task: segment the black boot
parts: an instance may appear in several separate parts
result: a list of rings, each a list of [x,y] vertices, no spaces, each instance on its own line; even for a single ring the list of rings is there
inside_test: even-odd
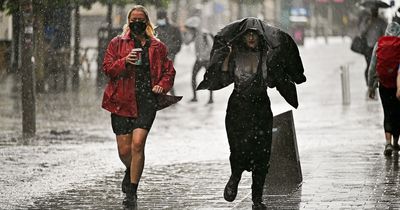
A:
[[[266,205],[263,203],[263,199],[262,198],[264,186],[266,175],[266,170],[256,170],[252,172],[252,199],[253,203],[252,208],[254,210],[262,210],[266,209]]]
[[[267,206],[262,202],[256,202],[258,203],[253,203],[252,208],[252,210],[266,210],[267,208]]]
[[[136,210],[138,209],[137,200],[137,195],[131,196],[133,197],[128,197],[128,195],[124,198],[123,203],[123,204],[125,208],[123,209]]]
[[[137,209],[137,184],[129,184],[129,186],[126,190],[126,195],[123,201],[123,203],[126,208],[133,209]]]
[[[126,209],[133,209],[131,210],[137,209],[137,195],[130,195],[126,194],[126,196],[123,201],[123,205],[124,205]]]
[[[241,174],[237,175],[232,174],[228,182],[225,187],[224,192],[224,199],[229,202],[231,202],[235,200],[237,194],[238,188],[239,183],[241,178]]]
[[[265,203],[263,203],[262,196],[263,192],[263,188],[258,186],[255,186],[253,181],[252,190],[252,199],[253,203],[252,208],[254,210],[262,210],[267,209]]]
[[[128,168],[125,170],[125,174],[124,177],[122,181],[122,186],[121,186],[123,194],[124,193],[126,193],[128,188],[129,187],[131,182],[130,179],[130,168]]]

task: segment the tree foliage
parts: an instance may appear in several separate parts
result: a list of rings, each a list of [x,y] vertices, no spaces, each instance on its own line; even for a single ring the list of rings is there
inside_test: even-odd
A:
[[[78,4],[83,7],[89,9],[91,8],[92,4],[93,4],[99,0],[72,0],[74,1],[68,0],[33,0],[36,1],[40,1],[41,5],[44,5],[45,7],[52,8],[58,8],[68,6],[72,4],[70,3]],[[6,11],[8,15],[9,14],[13,14],[14,12],[18,11],[19,1],[17,0],[0,0],[0,11]]]
[[[19,8],[18,1],[14,0],[0,0],[0,11],[4,11],[8,13],[6,14],[12,14],[18,11],[18,6]]]
[[[153,5],[157,7],[167,8],[167,7],[171,0],[71,0],[39,0],[44,7],[51,8],[70,7],[70,5],[75,5],[77,4],[89,10],[94,3],[98,2],[104,5],[108,5],[110,4],[119,6],[123,6],[127,4],[132,3],[146,5]],[[18,6],[19,0],[0,0],[0,11],[5,11],[9,14],[13,14],[14,12],[18,11]],[[39,1],[35,0],[33,1]]]

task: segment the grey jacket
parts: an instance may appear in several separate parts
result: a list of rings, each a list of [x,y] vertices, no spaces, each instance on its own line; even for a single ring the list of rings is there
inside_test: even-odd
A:
[[[213,35],[212,35],[208,32],[204,30],[197,30],[196,33],[194,40],[195,46],[196,59],[200,61],[209,61],[210,57],[210,53],[213,45]]]

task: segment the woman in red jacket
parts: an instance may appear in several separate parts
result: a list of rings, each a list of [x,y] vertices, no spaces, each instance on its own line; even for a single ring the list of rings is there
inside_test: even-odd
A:
[[[116,135],[118,147],[119,156],[121,160],[127,168],[122,183],[122,190],[126,195],[123,204],[130,206],[136,206],[138,185],[144,166],[144,151],[146,139],[156,115],[156,111],[161,108],[156,105],[162,103],[163,107],[168,106],[163,101],[167,92],[172,88],[175,75],[175,71],[172,62],[167,57],[167,47],[154,36],[154,29],[153,25],[150,21],[147,9],[140,5],[135,5],[128,14],[127,19],[122,35],[113,38],[109,44],[104,58],[103,67],[104,72],[110,79],[105,89],[103,98],[102,107],[111,112],[111,122],[113,131]]]

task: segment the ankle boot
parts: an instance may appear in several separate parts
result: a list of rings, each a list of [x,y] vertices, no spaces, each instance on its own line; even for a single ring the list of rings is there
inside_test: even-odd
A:
[[[252,206],[252,210],[266,210],[267,208],[268,207],[264,204],[266,203],[260,202],[256,203],[253,203]]]
[[[131,182],[130,179],[130,168],[128,168],[125,170],[125,174],[123,179],[122,182],[121,186],[123,194],[124,193],[126,193],[128,188],[129,188]]]
[[[136,186],[136,190],[133,184],[129,184],[129,186],[126,190],[126,195],[123,201],[123,204],[127,207],[132,208],[136,208],[137,206],[137,184]]]
[[[265,181],[266,173],[265,171],[253,171],[252,174],[252,187],[251,185],[252,191],[252,198],[253,204],[252,209],[254,209],[261,210],[266,209],[266,205],[263,202],[262,196],[263,194],[264,185]]]
[[[252,208],[254,210],[262,210],[266,209],[266,207],[265,203],[263,203],[262,195],[263,193],[263,188],[259,186],[255,186],[253,182],[252,189],[252,199],[253,203]]]
[[[231,202],[235,200],[237,194],[239,182],[240,182],[241,177],[240,175],[236,175],[232,174],[230,177],[230,178],[225,187],[224,192],[224,199],[229,202]]]

